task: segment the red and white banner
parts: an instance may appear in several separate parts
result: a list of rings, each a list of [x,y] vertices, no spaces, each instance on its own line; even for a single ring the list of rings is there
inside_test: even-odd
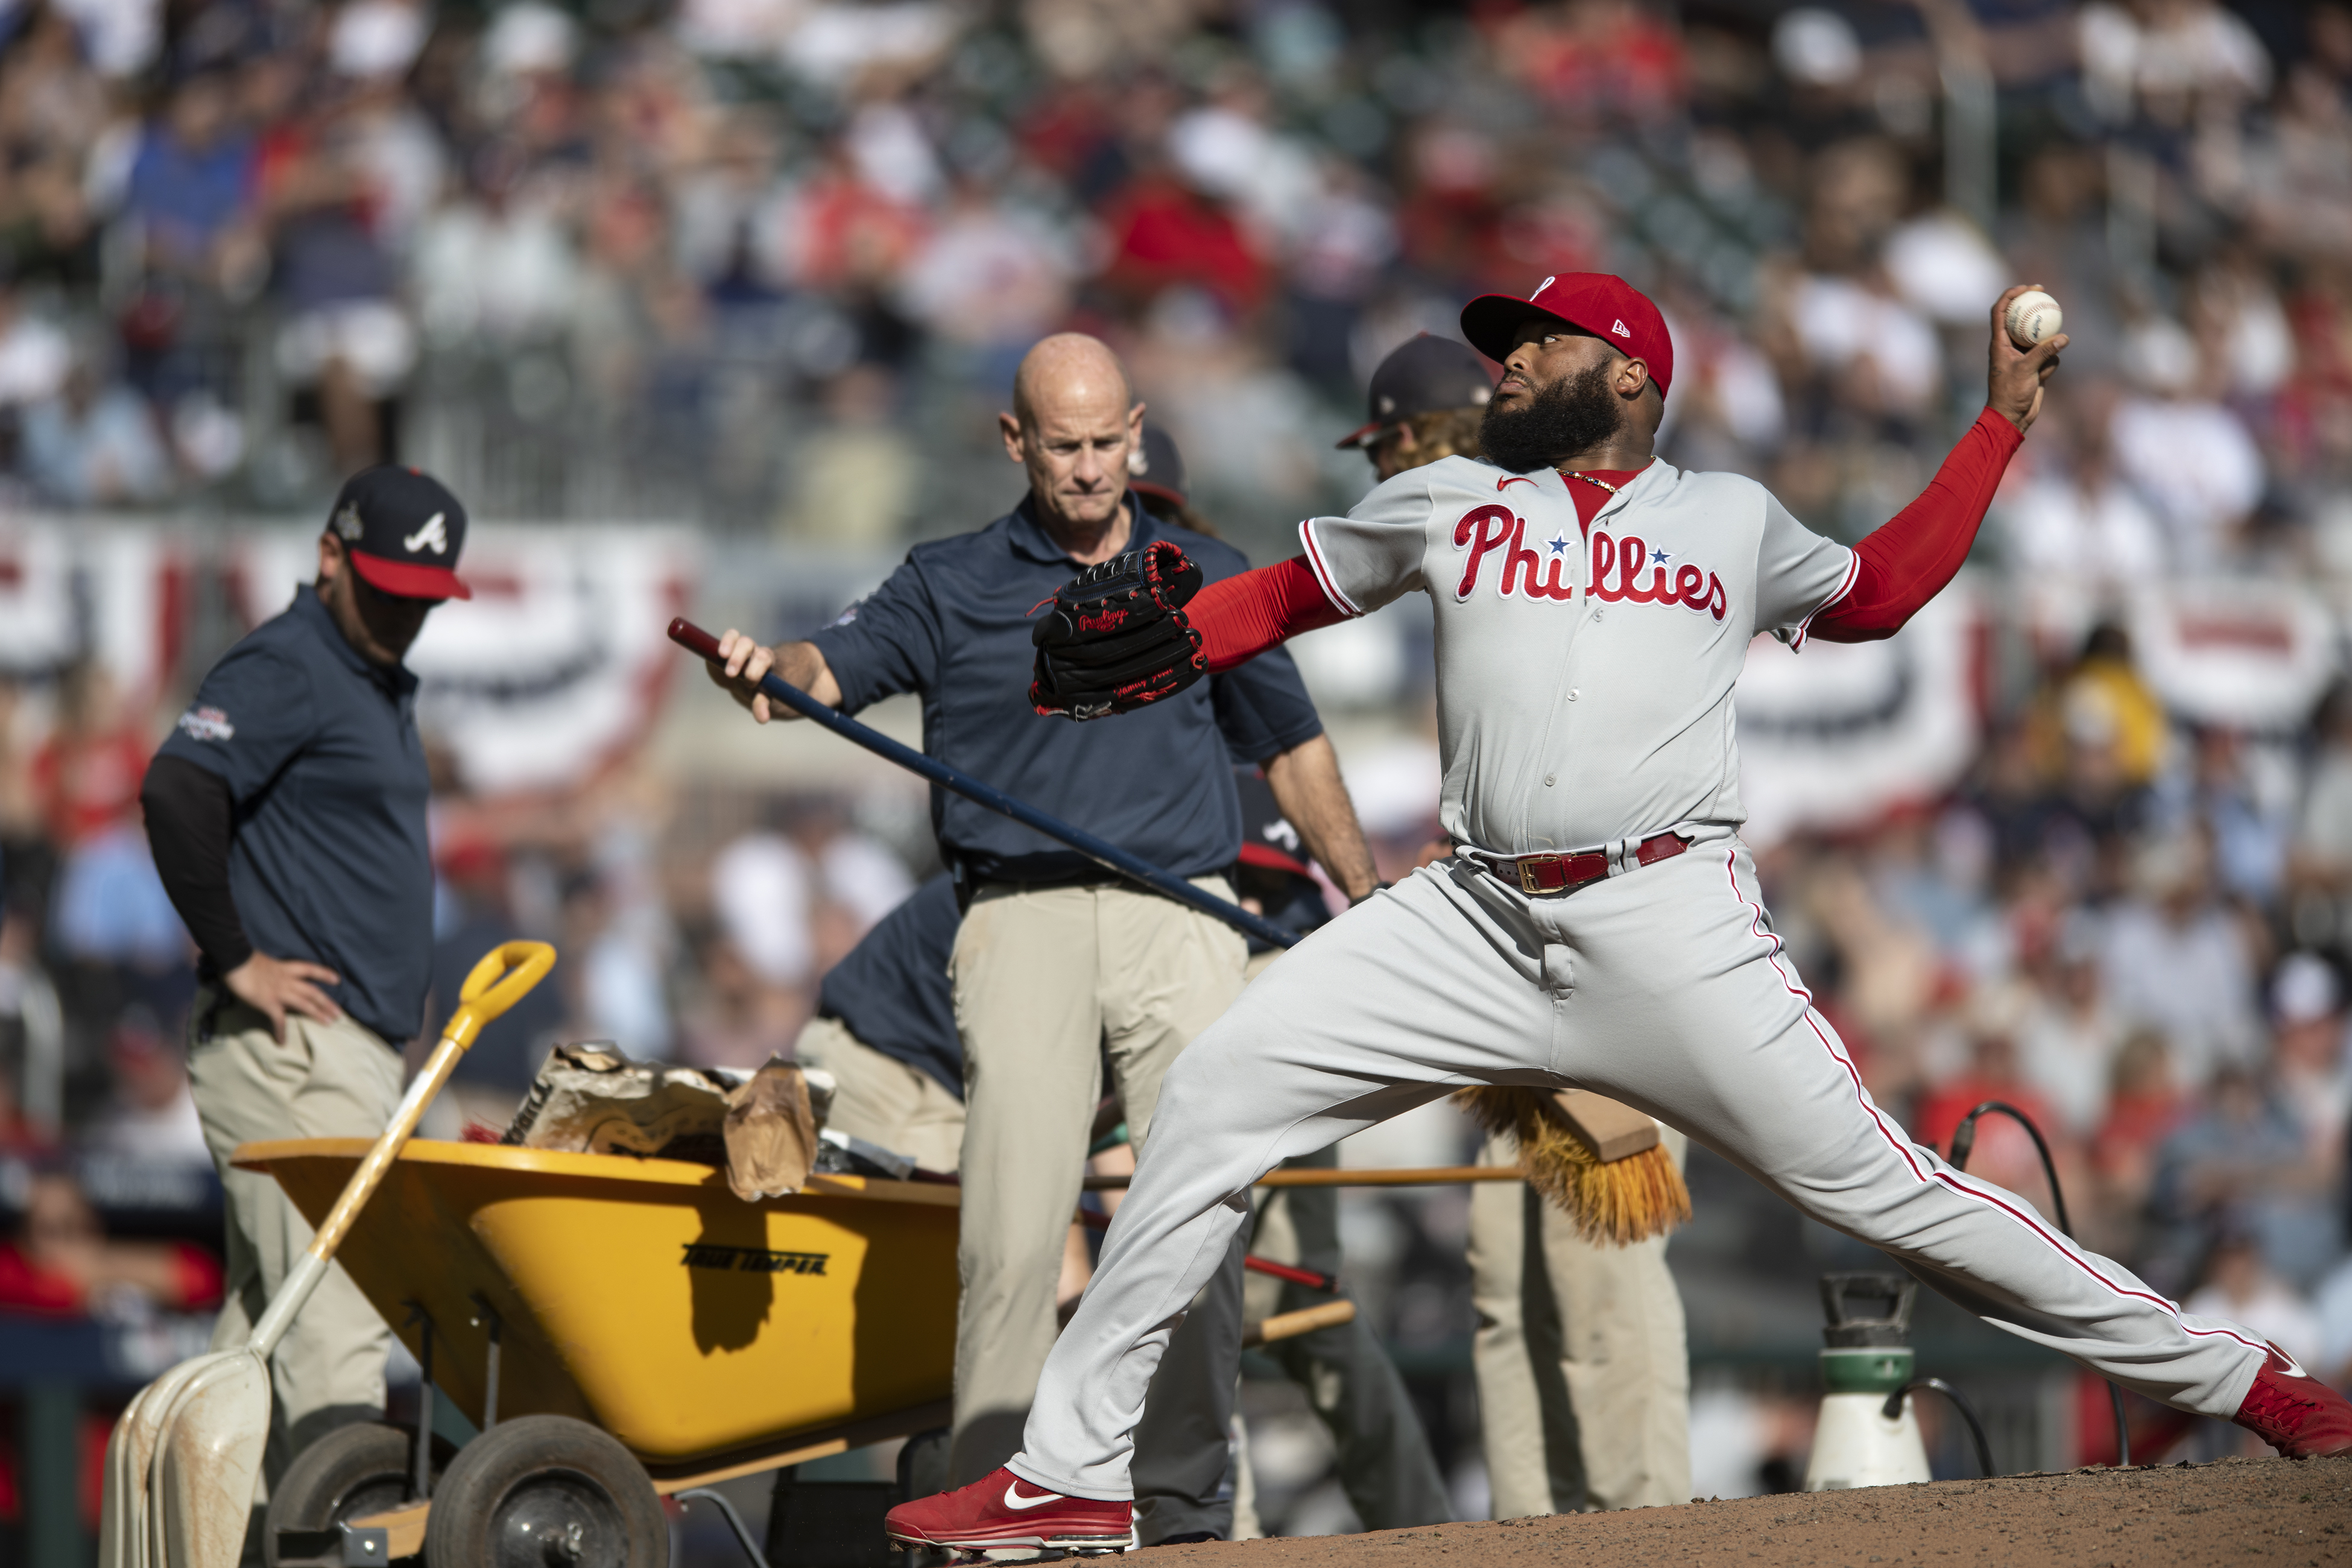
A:
[[[2288,583],[2199,579],[2143,589],[2134,599],[2128,622],[2136,664],[2154,693],[2180,719],[2237,730],[2275,732],[2305,725],[2339,668],[2336,625],[2317,597]]]
[[[0,673],[22,679],[48,677],[84,658],[94,660],[107,671],[121,697],[136,706],[163,694],[179,658],[184,628],[189,552],[176,537],[153,526],[85,519],[69,525],[45,521],[0,522]]]
[[[1763,848],[1800,832],[1840,831],[1864,827],[1899,807],[1936,799],[1958,783],[1975,753],[1982,727],[1977,667],[1981,610],[1973,585],[1965,577],[1931,601],[1895,637],[1878,642],[1838,645],[1812,637],[1798,654],[1768,636],[1753,640],[1735,698],[1748,842]]]

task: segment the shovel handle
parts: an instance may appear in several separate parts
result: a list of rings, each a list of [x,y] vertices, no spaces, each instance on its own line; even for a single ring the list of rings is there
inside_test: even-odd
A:
[[[458,1006],[444,1028],[444,1039],[456,1041],[461,1050],[471,1046],[480,1028],[509,1010],[551,971],[558,956],[553,947],[546,942],[519,940],[503,943],[480,959],[461,984]]]
[[[289,1272],[247,1340],[247,1347],[265,1356],[270,1354],[327,1270],[328,1265],[360,1213],[391,1169],[429,1105],[482,1026],[507,1011],[545,976],[556,962],[556,950],[545,942],[520,941],[504,943],[477,963],[461,986],[459,1003],[432,1055],[408,1088],[386,1128],[359,1165],[294,1269]]]

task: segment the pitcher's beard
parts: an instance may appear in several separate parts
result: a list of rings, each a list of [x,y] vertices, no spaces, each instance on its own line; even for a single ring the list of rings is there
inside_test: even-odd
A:
[[[1504,469],[1524,474],[1590,449],[1616,434],[1626,417],[1622,404],[1611,388],[1611,366],[1603,363],[1542,389],[1515,408],[1490,402],[1480,426],[1480,445],[1485,455]]]

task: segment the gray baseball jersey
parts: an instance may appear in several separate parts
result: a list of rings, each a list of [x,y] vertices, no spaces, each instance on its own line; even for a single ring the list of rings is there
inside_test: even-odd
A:
[[[1854,552],[1804,528],[1759,483],[1733,474],[1687,472],[1658,460],[1611,499],[1585,531],[1563,477],[1549,469],[1522,477],[1458,456],[1396,475],[1344,517],[1313,518],[1300,526],[1307,560],[1337,607],[1361,615],[1417,588],[1433,603],[1444,782],[1441,823],[1454,840],[1504,855],[1586,849],[1688,826],[1743,821],[1731,695],[1753,635],[1766,630],[1801,643],[1808,620],[1845,591],[1855,573]]]

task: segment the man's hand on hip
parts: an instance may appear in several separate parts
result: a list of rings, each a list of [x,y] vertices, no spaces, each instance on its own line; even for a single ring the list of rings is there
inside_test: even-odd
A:
[[[299,960],[279,960],[257,952],[222,977],[231,994],[268,1018],[274,1037],[284,1040],[286,1016],[290,1013],[322,1023],[334,1023],[342,1017],[341,1009],[319,987],[341,984],[341,977],[324,965]]]

